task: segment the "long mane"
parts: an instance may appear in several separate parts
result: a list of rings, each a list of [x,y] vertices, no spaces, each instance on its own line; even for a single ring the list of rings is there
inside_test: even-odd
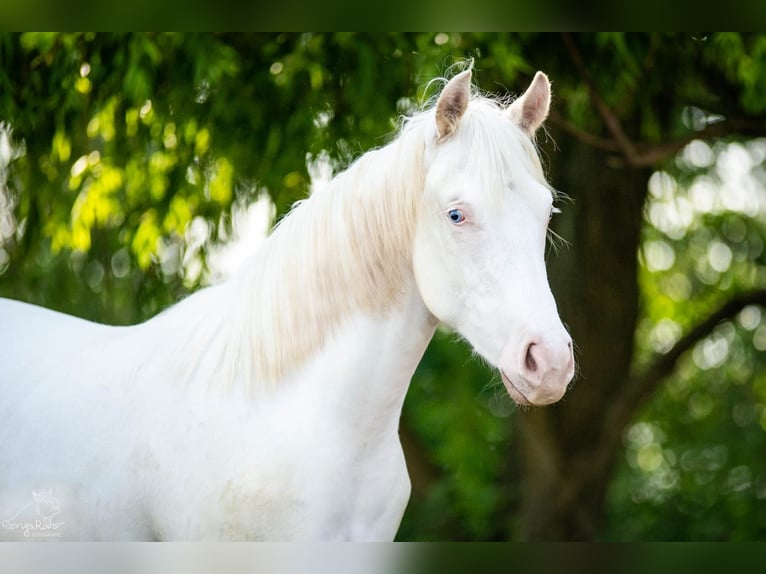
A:
[[[304,360],[332,336],[345,317],[356,310],[378,313],[394,302],[410,270],[411,250],[418,194],[423,188],[423,134],[414,124],[404,128],[398,138],[385,147],[366,153],[346,170],[335,177],[328,186],[297,205],[279,224],[260,250],[233,278],[236,300],[244,303],[245,311],[240,315],[244,328],[252,331],[253,379],[274,382]]]

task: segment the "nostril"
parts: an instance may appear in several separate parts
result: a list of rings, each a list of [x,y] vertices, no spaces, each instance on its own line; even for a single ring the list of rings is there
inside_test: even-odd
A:
[[[537,371],[537,363],[533,355],[533,347],[536,345],[533,343],[528,346],[525,359],[525,363],[526,367],[529,372],[534,373]]]

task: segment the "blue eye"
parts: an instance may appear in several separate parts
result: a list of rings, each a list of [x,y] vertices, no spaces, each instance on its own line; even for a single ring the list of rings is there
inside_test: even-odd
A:
[[[457,224],[462,223],[465,219],[463,212],[459,209],[453,209],[448,212],[449,219],[452,223]]]

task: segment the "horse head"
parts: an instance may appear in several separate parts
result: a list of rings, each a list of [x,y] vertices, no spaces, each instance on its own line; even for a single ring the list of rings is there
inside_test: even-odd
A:
[[[427,140],[425,158],[425,188],[419,204],[413,251],[413,268],[418,288],[429,312],[463,336],[481,356],[497,368],[512,399],[522,405],[545,405],[561,399],[575,371],[571,337],[561,322],[548,282],[544,257],[548,225],[554,211],[554,192],[546,182],[534,143],[534,135],[548,115],[551,86],[546,76],[539,71],[526,92],[507,107],[471,94],[471,69],[457,75],[443,88],[433,112],[432,135]]]

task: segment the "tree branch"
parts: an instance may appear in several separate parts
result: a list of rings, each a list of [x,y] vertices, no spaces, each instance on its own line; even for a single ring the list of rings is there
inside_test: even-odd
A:
[[[580,141],[595,148],[614,153],[622,153],[626,163],[632,167],[650,167],[675,154],[681,150],[692,141],[725,137],[731,135],[745,135],[762,136],[766,131],[766,118],[758,117],[754,118],[736,117],[724,120],[707,126],[701,130],[695,131],[675,140],[654,144],[639,143],[634,145],[635,155],[631,158],[625,156],[624,152],[614,140],[593,134],[580,128],[567,120],[557,112],[551,111],[549,116],[551,121]]]
[[[644,86],[644,81],[653,71],[657,54],[661,45],[661,40],[658,33],[651,33],[649,47],[647,52],[641,63],[639,73],[628,90],[621,98],[619,103],[616,107],[619,113],[628,109],[634,101],[636,95]]]
[[[746,306],[755,305],[766,307],[766,289],[759,289],[735,296],[727,301],[678,340],[667,353],[657,356],[653,362],[641,372],[629,379],[625,386],[625,390],[614,403],[606,423],[613,428],[624,428],[639,408],[644,405],[667,377],[672,374],[679,359],[695,345],[711,333],[721,323],[730,320]]]
[[[552,121],[584,143],[609,152],[620,153],[627,165],[634,168],[651,167],[681,150],[692,141],[698,139],[718,138],[736,134],[761,136],[766,130],[766,117],[761,116],[751,117],[734,117],[715,123],[706,125],[703,129],[690,133],[682,138],[657,144],[634,143],[624,131],[618,115],[609,107],[595,86],[582,57],[570,34],[562,33],[563,41],[578,72],[587,88],[598,113],[611,135],[611,139],[592,134],[579,128],[557,114],[551,113]]]
[[[741,117],[735,117],[712,124],[708,124],[705,128],[691,133],[679,139],[657,144],[641,145],[637,146],[642,151],[632,158],[626,158],[631,167],[650,167],[675,154],[691,142],[695,140],[700,140],[725,137],[731,135],[745,135],[762,136],[766,131],[766,118],[758,117],[749,118]]]
[[[549,117],[552,122],[560,127],[565,131],[569,133],[582,142],[595,148],[610,152],[618,153],[620,150],[618,146],[613,140],[596,135],[581,129],[561,116],[556,110],[550,110]]]
[[[730,320],[745,307],[749,305],[759,305],[766,308],[766,289],[760,289],[735,296],[715,310],[680,339],[676,343],[667,353],[657,356],[649,366],[626,382],[623,391],[616,396],[604,418],[597,453],[585,459],[587,465],[577,469],[577,473],[582,477],[582,486],[590,484],[589,480],[607,473],[614,462],[616,453],[620,447],[624,430],[633,418],[635,414],[652,396],[668,376],[672,374],[680,358],[696,344],[707,336],[721,323]]]
[[[623,154],[632,166],[632,161],[637,155],[634,144],[627,136],[623,129],[618,117],[604,101],[591,78],[583,59],[572,38],[570,33],[563,33],[562,38],[569,54],[589,92],[592,100],[598,112]]]

